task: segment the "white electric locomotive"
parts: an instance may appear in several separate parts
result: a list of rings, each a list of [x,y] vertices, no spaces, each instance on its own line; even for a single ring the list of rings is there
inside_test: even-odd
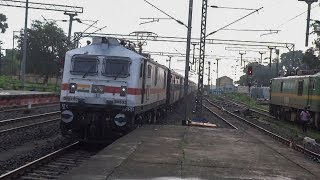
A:
[[[63,76],[60,101],[61,103],[61,130],[63,135],[70,135],[78,137],[80,139],[103,139],[107,137],[111,131],[126,131],[137,124],[145,122],[152,122],[164,113],[167,107],[181,99],[183,96],[183,77],[167,68],[119,44],[118,40],[113,38],[95,37],[91,45],[76,49],[71,50],[66,53]],[[195,83],[190,84],[190,92],[195,89]]]

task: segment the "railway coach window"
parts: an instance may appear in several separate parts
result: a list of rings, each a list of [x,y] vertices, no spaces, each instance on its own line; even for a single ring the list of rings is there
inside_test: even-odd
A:
[[[166,72],[164,72],[164,79],[163,83],[164,82],[163,87],[165,90],[166,86],[166,82],[167,80],[166,76]]]
[[[70,73],[74,75],[96,75],[98,72],[98,61],[97,57],[89,56],[73,56],[71,62],[71,68]]]
[[[131,62],[129,58],[121,57],[108,57],[108,58],[104,60],[104,70],[102,74],[105,76],[108,76],[115,77],[115,79],[119,77],[128,77],[130,74],[130,64]]]
[[[280,89],[281,94],[283,91],[283,82],[281,82]]]
[[[298,96],[302,96],[303,92],[303,81],[299,81],[298,84]]]
[[[141,63],[140,68],[140,78],[142,78],[143,74],[143,63]]]
[[[310,89],[315,90],[316,90],[316,80],[314,79],[313,78],[310,82]]]
[[[155,70],[155,87],[157,85],[158,77],[158,67],[156,67]]]
[[[148,65],[148,73],[147,74],[148,78],[151,78],[152,68],[152,66],[150,65]]]

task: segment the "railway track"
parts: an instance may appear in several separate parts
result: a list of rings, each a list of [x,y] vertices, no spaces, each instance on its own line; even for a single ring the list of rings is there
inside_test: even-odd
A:
[[[0,113],[10,113],[16,111],[18,111],[29,110],[28,106],[23,106],[21,107],[11,108],[0,110]],[[52,107],[59,106],[59,103],[48,103],[50,104],[40,105],[33,105],[32,108],[33,109],[47,108]]]
[[[62,175],[67,173],[73,168],[78,166],[83,163],[108,145],[115,141],[118,137],[110,137],[110,139],[103,144],[83,144],[79,141],[75,142],[42,157],[24,165],[18,168],[0,175],[0,180],[5,179],[59,179]]]
[[[203,104],[202,105],[202,106],[214,115],[223,121],[234,129],[239,129],[237,127],[224,118],[210,109],[209,107]]]
[[[60,113],[60,111],[55,111],[53,112],[52,112],[40,114],[28,116],[16,118],[3,120],[0,120],[0,126],[3,126],[9,124],[20,122],[27,120],[33,119],[35,118],[39,118],[48,116],[59,115]]]
[[[77,166],[88,159],[99,151],[96,150],[92,152],[85,150],[80,147],[80,142],[76,142],[54,152],[40,158],[27,164],[16,169],[6,173],[0,176],[0,179],[57,179],[63,174],[70,170],[72,168]]]
[[[40,114],[28,116],[16,118],[3,120],[0,120],[0,135],[13,132],[24,129],[39,126],[45,124],[52,123],[56,122],[60,120],[60,119],[61,118],[56,116],[60,115],[60,111],[56,111],[52,112]]]
[[[60,118],[56,118],[54,119],[48,120],[36,123],[29,124],[16,127],[5,129],[0,131],[0,135],[4,135],[5,134],[14,132],[20,130],[27,129],[25,128],[30,128],[43,125],[45,124],[54,123],[60,121]]]
[[[261,114],[262,115],[266,115],[270,112],[267,110],[255,107],[253,108],[249,108],[250,111]],[[224,100],[225,101],[229,101],[227,102],[233,103],[239,106],[243,105],[244,106],[249,107],[249,105],[245,103],[238,101],[227,99],[228,98],[218,97]]]
[[[284,144],[302,153],[303,153],[312,158],[318,162],[320,162],[320,154],[318,154],[310,150],[309,150],[298,144],[296,144],[290,140],[281,136],[281,135],[274,133],[252,122],[236,114],[231,112],[223,107],[216,105],[219,103],[214,103],[210,100],[206,98],[205,97],[205,101],[216,108],[217,108],[220,110],[222,110],[232,116],[254,128],[262,132]],[[219,102],[222,104],[224,104],[225,103]]]

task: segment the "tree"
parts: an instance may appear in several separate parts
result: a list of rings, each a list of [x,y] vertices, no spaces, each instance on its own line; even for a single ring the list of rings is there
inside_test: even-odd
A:
[[[27,30],[28,42],[26,72],[40,75],[45,77],[43,82],[45,85],[48,81],[49,76],[57,76],[59,72],[59,64],[60,60],[64,58],[66,52],[71,46],[70,42],[61,28],[59,28],[55,22],[49,22],[33,21],[30,29]],[[20,50],[22,49],[23,39],[23,35],[21,35],[19,42]]]
[[[307,70],[316,69],[320,68],[320,62],[318,57],[316,57],[315,53],[316,49],[312,48],[308,48],[310,49],[307,49],[304,55],[303,59],[302,63],[303,61],[303,69]]]
[[[0,27],[1,33],[5,33],[6,29],[8,28],[8,24],[6,23],[7,17],[3,14],[0,13]]]
[[[283,71],[282,75],[289,75],[296,72],[300,67],[301,69],[301,67],[303,63],[304,53],[300,50],[298,51],[292,51],[285,53],[281,54],[280,60],[281,59],[280,65],[280,69]]]
[[[15,75],[19,74],[20,64],[20,59],[18,59],[18,53],[19,53],[16,49],[12,50],[13,49],[10,49],[6,50],[6,56],[3,57],[1,62],[0,63],[0,69],[1,75]]]
[[[269,86],[270,84],[270,79],[274,78],[276,75],[276,68],[275,64],[272,64],[271,69],[271,71],[269,66],[265,66],[257,63],[250,63],[244,68],[243,73],[244,71],[245,75],[241,76],[239,81],[235,82],[238,84],[242,85],[243,86],[247,86],[250,82],[253,87],[253,85],[260,86]],[[252,67],[252,75],[250,76],[247,75],[249,65],[250,66]]]

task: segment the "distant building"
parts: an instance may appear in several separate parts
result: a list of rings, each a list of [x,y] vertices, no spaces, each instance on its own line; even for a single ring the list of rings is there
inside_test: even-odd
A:
[[[216,81],[216,88],[223,91],[224,92],[232,92],[236,90],[236,88],[234,84],[233,83],[233,79],[230,78],[226,76],[225,76],[218,78]]]

